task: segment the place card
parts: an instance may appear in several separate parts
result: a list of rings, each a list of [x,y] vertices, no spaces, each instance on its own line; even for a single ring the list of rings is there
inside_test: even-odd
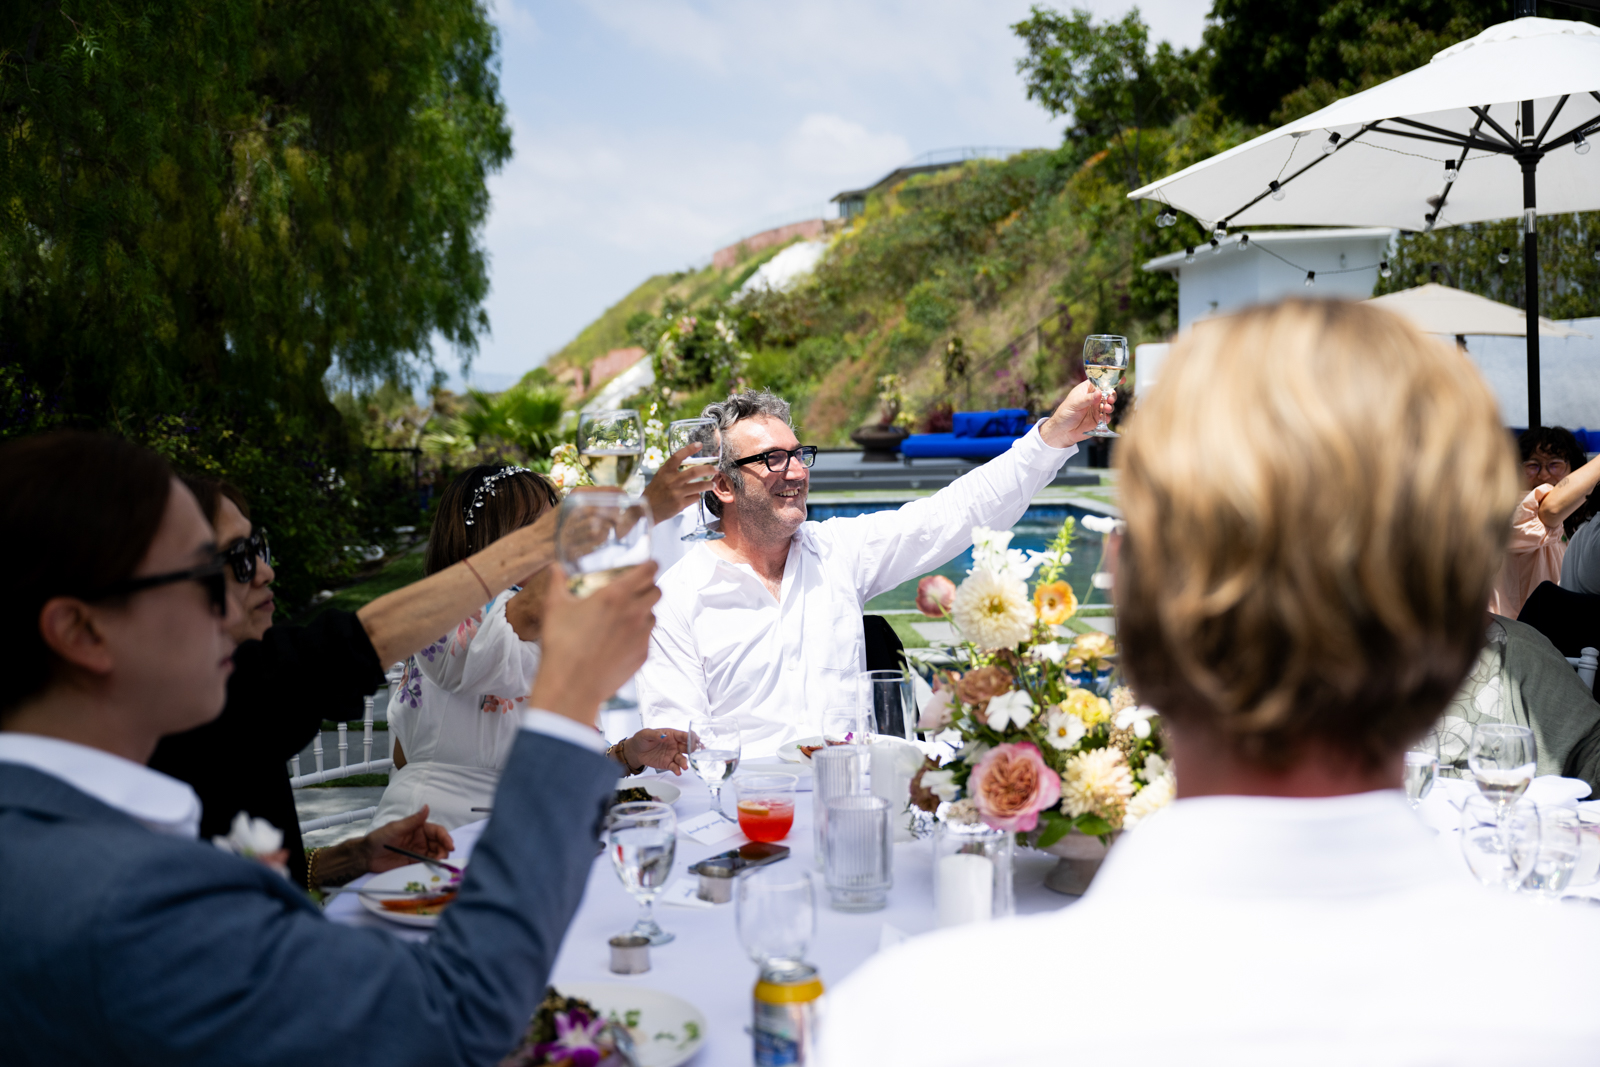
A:
[[[718,905],[698,897],[699,883],[698,877],[680,877],[672,882],[657,898],[657,903],[689,907],[710,909]]]
[[[678,827],[680,832],[699,844],[712,845],[736,836],[743,836],[737,823],[727,819],[714,811],[707,811],[694,818],[679,822]]]

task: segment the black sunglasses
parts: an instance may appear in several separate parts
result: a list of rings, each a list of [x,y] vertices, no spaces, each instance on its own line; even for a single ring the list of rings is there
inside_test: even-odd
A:
[[[163,574],[127,579],[102,588],[80,598],[90,602],[125,596],[153,588],[185,581],[196,581],[204,587],[214,615],[225,617],[227,612],[226,563],[222,558],[217,558],[200,566]]]
[[[763,461],[770,472],[786,472],[792,458],[798,458],[806,469],[812,467],[819,450],[818,446],[800,446],[791,450],[773,449],[734,461],[731,466],[738,467],[759,461]]]
[[[231,567],[234,578],[241,584],[248,584],[254,579],[259,560],[271,566],[272,560],[265,530],[255,530],[249,537],[236,540],[220,553],[217,559]]]

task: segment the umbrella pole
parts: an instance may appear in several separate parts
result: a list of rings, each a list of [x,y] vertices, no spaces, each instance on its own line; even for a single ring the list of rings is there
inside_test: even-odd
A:
[[[1524,246],[1527,374],[1528,382],[1528,428],[1541,426],[1538,290],[1537,285],[1539,269],[1536,224],[1536,169],[1541,154],[1533,148],[1533,101],[1522,101],[1522,131],[1523,149],[1515,155],[1522,168],[1524,200]]]

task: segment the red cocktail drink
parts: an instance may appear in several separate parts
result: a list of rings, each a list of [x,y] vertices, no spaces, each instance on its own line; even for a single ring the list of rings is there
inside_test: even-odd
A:
[[[776,842],[782,840],[790,831],[794,817],[794,803],[792,799],[769,798],[741,798],[738,804],[738,822],[743,833],[752,840],[762,842]]]

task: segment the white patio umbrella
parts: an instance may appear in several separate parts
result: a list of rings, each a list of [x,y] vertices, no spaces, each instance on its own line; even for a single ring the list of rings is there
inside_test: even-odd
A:
[[[1536,215],[1600,209],[1600,153],[1590,153],[1589,138],[1600,135],[1600,27],[1569,21],[1525,17],[1495,26],[1434,56],[1430,64],[1350,97],[1129,194],[1132,199],[1148,199],[1186,213],[1224,233],[1230,225],[1384,225],[1412,231],[1506,217],[1523,210],[1530,427],[1539,425]]]
[[[1372,298],[1364,302],[1397,313],[1425,332],[1458,336],[1525,336],[1527,325],[1524,311],[1477,295],[1435,283],[1428,284]],[[1538,333],[1543,337],[1589,337],[1589,335],[1540,316]]]

